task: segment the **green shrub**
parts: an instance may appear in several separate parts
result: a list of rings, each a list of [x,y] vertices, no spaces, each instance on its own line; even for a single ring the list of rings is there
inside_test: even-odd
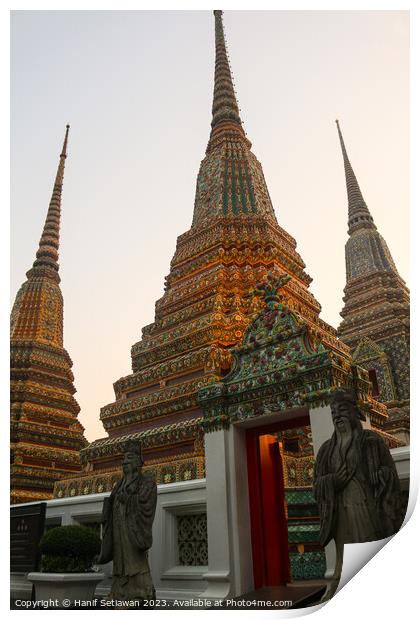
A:
[[[42,572],[53,573],[81,573],[88,572],[91,568],[91,563],[83,559],[46,555],[42,557],[41,567]]]
[[[100,552],[101,542],[99,536],[91,529],[87,527],[78,525],[71,525],[52,528],[45,533],[40,542],[40,549],[42,553],[41,570],[44,572],[85,572],[90,570],[95,557]]]

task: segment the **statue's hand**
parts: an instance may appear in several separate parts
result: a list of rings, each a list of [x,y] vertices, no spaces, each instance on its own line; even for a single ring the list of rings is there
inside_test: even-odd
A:
[[[343,463],[336,472],[335,477],[336,489],[340,489],[344,487],[347,481],[347,469],[345,464]]]
[[[369,473],[369,480],[371,485],[375,487],[379,486],[379,474],[378,470],[372,468]]]
[[[375,498],[379,499],[384,492],[386,488],[390,483],[391,473],[389,468],[385,466],[381,466],[376,473],[378,480],[377,484],[372,483],[374,487],[374,492]]]

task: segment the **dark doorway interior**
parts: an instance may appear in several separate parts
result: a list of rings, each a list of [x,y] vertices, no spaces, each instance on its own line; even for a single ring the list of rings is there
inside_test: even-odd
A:
[[[251,535],[253,559],[254,587],[258,588],[284,585],[291,581],[287,520],[285,501],[283,466],[279,442],[274,433],[292,427],[303,426],[309,423],[308,415],[288,422],[250,429],[246,430],[247,448],[247,459],[251,528]]]

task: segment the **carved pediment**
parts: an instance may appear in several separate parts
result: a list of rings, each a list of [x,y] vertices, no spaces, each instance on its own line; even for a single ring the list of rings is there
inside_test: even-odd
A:
[[[381,358],[382,359],[387,357],[386,354],[380,346],[368,337],[363,337],[359,342],[352,356],[355,362],[360,363],[375,359]]]
[[[328,402],[331,392],[338,386],[352,384],[353,378],[350,360],[325,347],[320,340],[312,331],[309,325],[296,315],[281,298],[277,290],[289,280],[288,276],[275,277],[269,275],[266,282],[258,286],[265,296],[265,307],[246,329],[242,345],[231,350],[234,360],[232,370],[222,380],[202,388],[199,393],[199,399],[204,411],[203,429],[207,432],[250,417],[268,415],[294,408],[312,407]]]

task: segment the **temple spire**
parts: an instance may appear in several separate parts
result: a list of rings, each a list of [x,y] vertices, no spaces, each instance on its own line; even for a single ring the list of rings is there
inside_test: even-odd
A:
[[[260,215],[276,222],[275,214],[261,165],[251,151],[251,143],[248,139],[242,126],[232,80],[226,49],[222,19],[222,11],[214,11],[215,23],[215,41],[216,47],[215,60],[212,128],[206,151],[206,155],[201,164],[197,180],[192,227],[201,224],[213,216],[227,217],[249,215]]]
[[[349,160],[338,120],[336,121],[344,163],[348,201],[348,220],[349,234],[360,228],[376,228],[375,224],[363,197],[356,177]]]
[[[58,167],[48,211],[46,219],[39,244],[39,248],[36,254],[36,260],[34,261],[32,269],[27,272],[28,279],[33,279],[40,276],[46,276],[54,279],[60,281],[58,274],[59,266],[58,261],[59,239],[61,208],[61,197],[64,174],[65,160],[67,156],[67,148],[69,129],[69,125],[66,125],[66,131]]]
[[[47,216],[33,267],[29,271],[16,296],[11,313],[10,369],[11,373],[10,391],[11,485],[11,503],[43,501],[52,498],[54,482],[67,476],[70,472],[81,473],[80,450],[88,444],[83,435],[84,428],[77,419],[80,408],[74,397],[75,390],[71,359],[63,344],[63,296],[59,286],[58,261],[61,195],[69,129],[67,125],[64,141]]]
[[[227,54],[222,17],[223,12],[220,10],[214,10],[215,22],[215,62],[214,85],[212,112],[212,120],[211,125],[212,129],[210,140],[224,130],[233,131],[238,131],[245,136],[239,112],[238,104],[236,99],[230,67]]]

